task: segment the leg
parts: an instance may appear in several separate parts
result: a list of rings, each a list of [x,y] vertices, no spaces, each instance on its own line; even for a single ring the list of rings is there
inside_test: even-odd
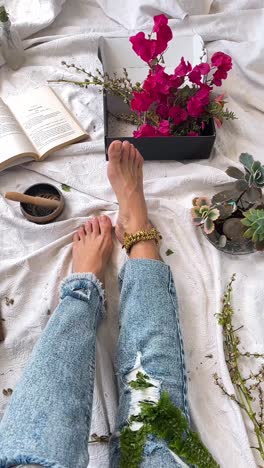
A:
[[[62,285],[60,303],[49,322],[38,343],[20,381],[15,390],[9,407],[0,424],[0,468],[7,468],[14,465],[35,463],[45,467],[64,468],[86,468],[88,463],[87,443],[90,425],[94,380],[96,327],[103,313],[104,295],[101,282],[104,270],[112,249],[111,222],[106,216],[89,222],[74,235],[73,253],[74,273],[67,278]]]
[[[188,416],[187,393],[187,387],[184,363],[183,345],[180,330],[176,292],[170,268],[161,261],[155,241],[143,241],[133,246],[130,254],[130,258],[123,268],[120,275],[121,299],[120,324],[121,326],[118,347],[117,370],[119,375],[120,402],[117,423],[117,432],[126,425],[130,415],[139,413],[139,400],[144,398],[141,393],[137,401],[137,391],[131,389],[128,385],[129,381],[134,380],[138,371],[145,373],[153,380],[158,388],[156,392],[151,389],[151,399],[157,401],[161,390],[167,390],[173,402]],[[120,213],[116,230],[118,238],[122,243],[124,232],[133,233],[140,229],[148,228],[150,224],[148,220],[145,200],[143,191],[142,158],[136,150],[127,143],[114,142],[109,150],[109,158],[108,175],[119,202]],[[148,440],[145,449],[142,467],[150,467],[166,466],[166,468],[181,466],[181,462],[176,460],[164,443],[160,443],[155,440]],[[117,440],[113,444],[113,460],[111,466],[118,466],[120,453]]]

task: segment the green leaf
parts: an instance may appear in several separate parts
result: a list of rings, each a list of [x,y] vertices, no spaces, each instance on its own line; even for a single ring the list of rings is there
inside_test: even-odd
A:
[[[144,446],[146,442],[147,434],[146,428],[144,426],[137,431],[133,431],[128,427],[124,427],[121,432],[120,441],[121,455],[120,468],[139,468],[143,458],[143,452]]]
[[[239,160],[244,166],[248,171],[251,171],[251,168],[254,161],[253,156],[247,153],[241,153]]]
[[[231,166],[227,168],[226,173],[231,177],[237,179],[244,179],[244,173],[239,169],[233,166]]]
[[[262,242],[264,239],[264,209],[253,209],[253,208],[244,213],[244,219],[241,220],[241,223],[245,226],[249,228],[244,232],[244,237],[251,239],[252,239],[253,242]]]
[[[214,230],[215,228],[214,223],[211,219],[207,218],[204,224],[204,232],[207,234],[211,234]]]
[[[239,180],[238,179],[235,183],[235,187],[237,190],[242,192],[243,191],[247,189],[248,185],[248,184],[247,180],[243,179]]]
[[[229,204],[224,202],[223,204],[218,206],[218,209],[220,213],[220,219],[225,219],[231,216],[236,209],[236,204]]]
[[[253,186],[252,186],[247,189],[247,190],[243,195],[241,198],[242,203],[245,202],[249,204],[253,204],[262,197],[262,193],[260,189]]]
[[[261,163],[258,161],[254,161],[251,168],[251,172],[256,173],[261,167]]]
[[[66,192],[70,192],[71,191],[71,187],[66,184],[61,184],[61,189]]]
[[[220,215],[220,213],[218,209],[216,208],[212,209],[210,209],[208,213],[208,218],[212,221],[214,221],[218,219]]]
[[[142,372],[138,372],[136,375],[136,380],[134,381],[130,381],[129,384],[130,387],[136,390],[149,388],[150,387],[155,387],[155,385],[154,385],[149,382],[148,383],[149,378],[147,374],[143,374]]]
[[[227,191],[222,191],[214,195],[212,199],[212,204],[214,205],[218,203],[221,203],[225,201],[229,201],[231,200],[236,201],[236,200],[239,196],[241,192],[237,190],[225,190]]]
[[[170,249],[167,249],[166,253],[165,251],[166,256],[169,256],[175,253]]]

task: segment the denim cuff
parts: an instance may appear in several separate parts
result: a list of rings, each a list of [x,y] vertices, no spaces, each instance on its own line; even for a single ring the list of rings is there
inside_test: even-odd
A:
[[[125,274],[127,274],[131,279],[138,278],[139,273],[147,278],[148,278],[148,274],[151,270],[152,279],[154,277],[158,278],[162,281],[165,281],[165,284],[167,284],[170,278],[170,267],[161,260],[149,259],[129,259],[123,266],[119,274],[119,282],[122,284]]]
[[[65,298],[66,296],[70,296],[83,301],[89,302],[92,293],[95,292],[101,299],[103,305],[105,301],[105,294],[102,283],[100,281],[93,273],[74,273],[70,275],[62,282],[60,296],[61,300]]]

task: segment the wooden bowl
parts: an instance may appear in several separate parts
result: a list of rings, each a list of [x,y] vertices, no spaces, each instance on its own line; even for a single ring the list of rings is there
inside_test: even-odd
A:
[[[62,193],[54,186],[50,184],[43,183],[39,183],[31,186],[25,190],[24,194],[34,196],[38,196],[46,198],[51,198],[59,201],[59,205],[56,209],[49,208],[45,208],[24,203],[20,203],[21,212],[29,221],[38,224],[45,224],[49,223],[53,221],[62,213],[64,206],[64,199]]]

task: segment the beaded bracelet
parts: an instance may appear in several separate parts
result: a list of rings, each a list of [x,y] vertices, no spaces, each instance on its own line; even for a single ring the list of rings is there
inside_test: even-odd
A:
[[[138,231],[134,234],[129,234],[125,232],[124,237],[123,246],[121,247],[126,249],[127,254],[129,254],[131,249],[133,245],[141,241],[154,240],[155,240],[157,244],[162,237],[158,231],[154,228],[153,228],[149,230],[142,230]]]

